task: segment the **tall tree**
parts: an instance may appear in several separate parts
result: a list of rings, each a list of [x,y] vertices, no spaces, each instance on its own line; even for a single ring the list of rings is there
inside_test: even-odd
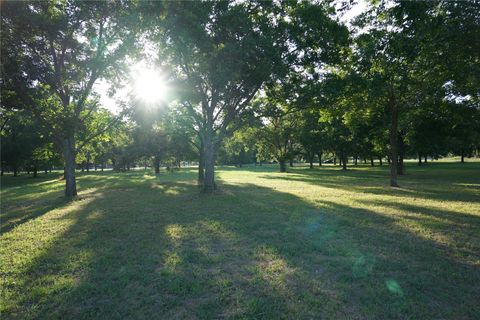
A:
[[[159,45],[159,58],[173,66],[177,77],[183,84],[188,93],[181,101],[192,118],[201,143],[203,154],[200,158],[204,164],[205,174],[203,185],[204,191],[211,192],[215,189],[214,174],[215,156],[217,148],[225,137],[235,130],[235,126],[229,126],[235,118],[241,117],[251,100],[265,83],[284,76],[300,60],[319,58],[327,59],[334,50],[327,50],[336,46],[336,41],[331,41],[339,26],[330,18],[328,8],[324,6],[303,2],[299,3],[291,2],[274,3],[251,1],[253,2],[184,2],[167,5],[166,16],[154,38]]]
[[[10,65],[6,81],[24,101],[26,105],[43,125],[51,130],[54,141],[62,151],[65,163],[66,197],[72,197],[77,194],[75,176],[75,158],[80,146],[76,143],[76,136],[81,126],[88,121],[92,112],[97,108],[98,104],[90,100],[93,86],[99,78],[112,76],[121,69],[119,64],[133,47],[135,36],[133,2],[108,2],[52,1],[34,2],[2,2],[2,48],[2,64]],[[98,128],[101,133],[106,128]]]

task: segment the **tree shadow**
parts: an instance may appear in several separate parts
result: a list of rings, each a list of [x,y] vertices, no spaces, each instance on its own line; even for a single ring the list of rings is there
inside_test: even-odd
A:
[[[315,205],[294,195],[255,184],[221,182],[221,192],[212,196],[199,194],[194,180],[188,174],[181,178],[175,175],[165,176],[165,180],[130,177],[129,181],[81,182],[93,189],[84,193],[73,209],[47,218],[61,227],[35,249],[36,257],[17,270],[9,270],[4,276],[12,280],[6,284],[9,299],[3,312],[6,317],[98,319],[109,318],[186,318],[190,319],[229,318],[281,319],[302,318],[473,318],[479,311],[475,298],[480,292],[476,284],[480,278],[479,271],[446,251],[446,246],[421,237],[397,224],[395,219],[375,212],[330,201],[320,201]],[[47,232],[49,224],[45,224],[37,232]]]
[[[388,183],[388,173],[387,168],[376,167],[366,170],[362,168],[358,169],[354,168],[346,171],[339,171],[328,168],[317,168],[313,170],[298,168],[288,174],[268,175],[260,176],[265,179],[275,179],[289,181],[303,182],[318,186],[374,195],[398,197],[406,197],[447,201],[460,201],[477,203],[480,196],[480,167],[474,163],[466,168],[461,167],[457,164],[450,164],[450,167],[445,164],[440,164],[436,167],[424,168],[411,165],[407,167],[408,174],[400,178],[400,188],[389,188]]]

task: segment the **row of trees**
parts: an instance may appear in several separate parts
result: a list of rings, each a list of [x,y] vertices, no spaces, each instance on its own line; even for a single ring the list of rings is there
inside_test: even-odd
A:
[[[348,158],[389,159],[391,170],[390,184],[397,187],[397,174],[403,172],[403,158],[435,156],[451,153],[466,156],[479,149],[480,116],[479,95],[480,10],[477,2],[432,1],[428,2],[375,2],[347,28],[337,19],[348,6],[336,9],[330,2],[321,3],[305,1],[265,2],[261,1],[235,2],[93,2],[52,0],[39,2],[2,2],[2,167],[39,169],[63,162],[68,198],[76,195],[75,168],[78,163],[111,163],[116,169],[127,168],[134,163],[151,161],[158,172],[161,162],[178,163],[183,160],[197,160],[199,164],[199,182],[205,192],[215,190],[214,167],[218,153],[224,159],[241,159],[249,153],[254,159],[278,161],[283,172],[287,161],[300,156],[311,163],[326,153],[334,154],[345,170]],[[122,112],[115,116],[101,107],[93,86],[101,79],[108,81],[113,92],[128,76],[128,65],[144,57],[144,46],[154,47],[157,63],[169,77],[172,91],[168,106],[163,103],[148,108],[133,95],[122,103]]]

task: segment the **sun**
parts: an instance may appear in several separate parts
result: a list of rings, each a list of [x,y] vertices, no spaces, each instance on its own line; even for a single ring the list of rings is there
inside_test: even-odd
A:
[[[164,75],[154,68],[149,68],[144,65],[137,65],[133,70],[132,74],[133,80],[133,85],[134,95],[139,99],[147,103],[152,104],[166,101],[166,97],[169,89]]]

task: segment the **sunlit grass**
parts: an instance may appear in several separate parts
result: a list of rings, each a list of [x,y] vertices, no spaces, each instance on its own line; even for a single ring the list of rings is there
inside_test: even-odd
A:
[[[36,180],[26,176],[2,178],[2,182],[0,268],[2,297],[0,310],[3,318],[70,318],[74,319],[137,318],[185,318],[189,319],[230,318],[262,319],[357,318],[474,319],[480,312],[478,303],[480,272],[480,163],[433,163],[420,167],[409,163],[406,176],[400,178],[401,189],[388,188],[388,167],[358,166],[345,173],[330,165],[312,170],[305,167],[290,168],[289,173],[278,173],[276,166],[220,169],[218,174],[219,190],[214,196],[200,194],[195,182],[196,172],[192,169],[155,175],[141,171],[80,174],[78,180],[80,193],[77,201],[67,202],[63,199],[63,181],[58,181],[58,175],[42,175]]]

